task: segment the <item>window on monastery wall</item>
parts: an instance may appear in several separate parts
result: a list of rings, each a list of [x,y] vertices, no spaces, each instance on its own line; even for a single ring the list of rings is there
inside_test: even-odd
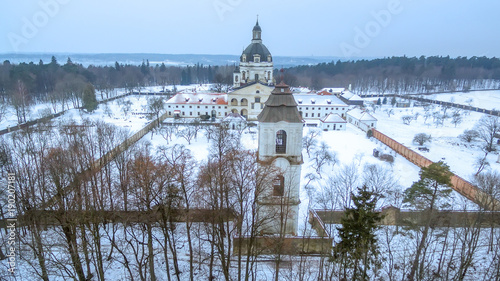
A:
[[[244,98],[242,99],[241,100],[241,106],[248,106],[248,100]]]
[[[316,114],[312,113],[311,117],[315,117],[313,116]]]
[[[305,113],[305,117],[308,117],[308,113]]]
[[[200,114],[202,113],[198,112],[198,116],[202,115]]]
[[[242,80],[246,80],[246,73],[244,70],[242,73]]]
[[[235,82],[238,82],[238,78],[239,79],[237,75],[235,77]]]
[[[264,104],[263,103],[259,104],[261,105],[260,108],[263,109],[264,108]]]
[[[273,180],[273,196],[284,196],[284,177],[281,175],[277,175]]]
[[[190,116],[194,115],[193,114],[192,110],[190,113]]]
[[[255,103],[260,103],[260,97],[255,97]],[[257,90],[257,92],[258,92],[258,91]]]
[[[276,135],[276,153],[279,154],[285,154],[286,152],[286,146],[287,136],[286,131],[282,130],[279,130]]]
[[[251,103],[251,109],[254,109],[255,104],[253,103]]]

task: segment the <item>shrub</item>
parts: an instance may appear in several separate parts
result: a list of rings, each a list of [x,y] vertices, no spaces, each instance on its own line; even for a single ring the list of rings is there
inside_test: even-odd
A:
[[[380,160],[393,164],[391,163],[394,163],[394,157],[392,155],[388,154],[381,154],[379,157]]]

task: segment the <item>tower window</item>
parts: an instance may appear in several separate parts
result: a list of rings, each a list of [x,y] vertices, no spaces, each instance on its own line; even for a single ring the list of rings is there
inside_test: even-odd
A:
[[[277,175],[273,180],[273,196],[284,196],[284,177],[281,175]]]
[[[287,136],[285,131],[283,130],[279,130],[276,135],[276,153],[279,154],[285,154],[286,152],[286,146]]]

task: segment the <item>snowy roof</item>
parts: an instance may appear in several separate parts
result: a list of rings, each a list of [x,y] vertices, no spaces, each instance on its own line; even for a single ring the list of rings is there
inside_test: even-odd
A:
[[[346,100],[353,101],[363,101],[363,98],[362,98],[356,94],[353,93],[347,90],[342,93],[342,97],[346,99]]]
[[[228,105],[227,98],[227,94],[223,93],[179,93],[172,97],[165,103],[170,104],[186,104],[207,105]]]
[[[339,94],[343,92],[344,90],[345,92],[345,88],[324,88],[320,90],[320,92],[325,91],[330,93],[331,94]]]
[[[331,113],[321,119],[320,121],[324,123],[347,123],[339,114],[335,113]]]
[[[328,95],[308,94],[294,94],[295,101],[300,105],[315,106],[313,105],[334,106],[347,107],[347,105],[342,101],[340,99],[333,95]]]
[[[355,108],[347,112],[347,114],[358,120],[363,121],[377,121],[377,119],[365,111],[362,110],[358,108]]]

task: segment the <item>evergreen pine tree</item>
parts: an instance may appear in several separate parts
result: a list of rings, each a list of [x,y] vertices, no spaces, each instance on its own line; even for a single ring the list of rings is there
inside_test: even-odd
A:
[[[377,259],[379,253],[375,231],[378,227],[377,224],[381,219],[380,215],[375,210],[377,199],[376,195],[365,186],[358,188],[357,194],[351,193],[352,202],[354,206],[346,209],[344,215],[341,219],[341,227],[337,228],[339,234],[340,240],[333,248],[333,260],[339,263],[341,267],[340,277],[347,280],[369,280],[368,271],[374,266],[379,266]]]
[[[404,192],[404,198],[403,203],[409,203],[414,207],[419,210],[425,211],[422,217],[422,233],[418,242],[417,240],[417,248],[410,272],[408,276],[409,280],[422,280],[425,271],[424,267],[425,253],[424,249],[427,243],[427,239],[432,220],[434,216],[434,211],[439,208],[444,208],[448,206],[447,201],[442,199],[448,198],[451,193],[451,173],[448,165],[442,162],[433,163],[427,167],[423,167],[420,172],[420,179]]]
[[[94,87],[90,84],[87,84],[83,92],[82,99],[83,108],[88,112],[93,112],[96,108],[97,110],[98,104],[96,98],[95,91]]]
[[[384,97],[382,101],[382,104],[385,104],[383,105],[387,104],[387,97]]]

